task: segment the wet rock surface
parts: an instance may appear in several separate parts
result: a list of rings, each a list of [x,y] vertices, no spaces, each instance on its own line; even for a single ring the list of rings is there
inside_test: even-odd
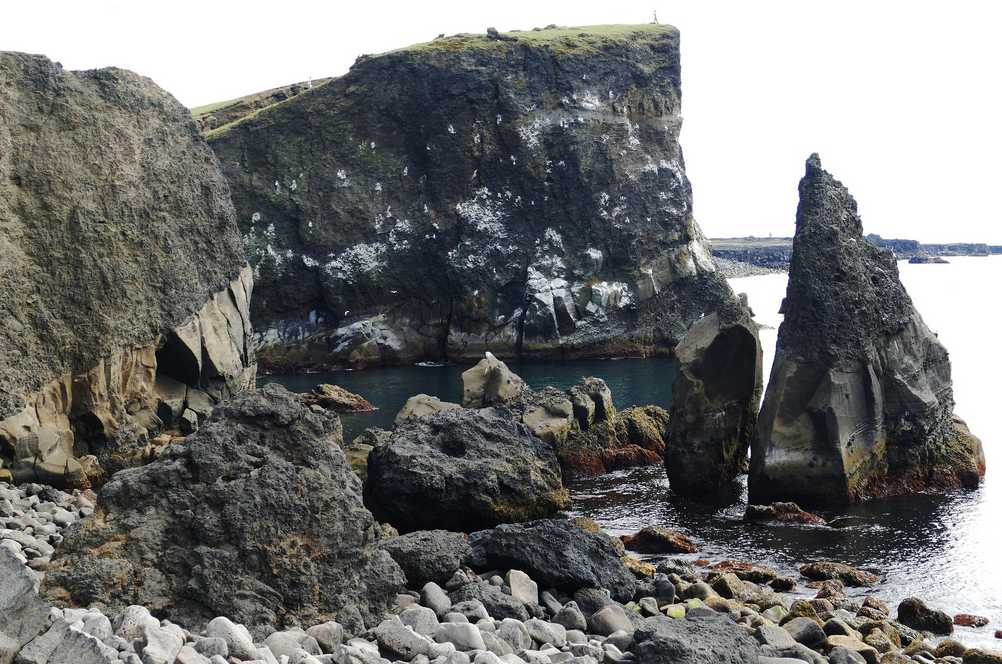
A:
[[[316,622],[353,615],[372,622],[386,608],[405,577],[387,552],[371,546],[378,538],[376,524],[361,502],[361,483],[350,470],[340,447],[340,424],[336,416],[311,412],[292,394],[273,384],[219,406],[209,421],[182,444],[172,445],[156,463],[118,473],[99,493],[95,517],[70,528],[45,577],[45,596],[72,606],[99,605],[115,612],[138,603],[180,624],[199,628],[218,615],[226,615],[257,633],[306,620]]]
[[[678,31],[669,26],[616,26],[614,30],[538,31],[496,40],[484,35],[459,35],[360,59],[346,75],[207,135],[227,175],[259,287],[253,308],[265,366],[272,369],[405,363],[423,358],[475,358],[487,350],[506,355],[582,357],[633,354],[674,346],[692,321],[732,297],[691,214],[691,193],[678,140],[681,123]]]
[[[855,201],[843,185],[822,169],[818,156],[811,155],[801,184],[792,262],[776,356],[759,420],[758,441],[753,447],[750,488],[751,501],[794,500],[803,504],[842,504],[876,495],[977,486],[986,466],[980,443],[953,414],[953,393],[948,352],[922,320],[900,282],[893,253],[865,240]]]

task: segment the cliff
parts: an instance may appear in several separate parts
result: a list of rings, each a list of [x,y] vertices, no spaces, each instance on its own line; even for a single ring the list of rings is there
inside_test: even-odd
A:
[[[753,447],[749,499],[761,503],[787,499],[812,505],[846,503],[876,495],[977,486],[986,466],[980,443],[955,416],[950,362],[947,351],[923,321],[901,283],[894,254],[865,240],[855,201],[845,187],[822,168],[817,155],[811,155],[799,187],[800,197],[783,321],[779,329],[776,355],[759,419],[758,439]]]
[[[202,396],[205,404],[251,385],[254,373],[248,307],[251,285],[226,181],[186,109],[146,78],[117,68],[71,73],[41,56],[0,52],[0,288],[0,462],[18,478],[83,484],[87,471],[78,458],[107,451],[118,434],[155,431]]]
[[[691,194],[678,141],[680,126],[679,31],[669,26],[647,25],[555,29],[503,34],[453,36],[359,60],[348,74],[207,133],[229,181],[258,291],[252,309],[263,365],[278,369],[408,362],[423,359],[480,357],[486,349],[501,355],[576,356],[654,353],[674,346],[694,320],[732,298],[693,219]]]

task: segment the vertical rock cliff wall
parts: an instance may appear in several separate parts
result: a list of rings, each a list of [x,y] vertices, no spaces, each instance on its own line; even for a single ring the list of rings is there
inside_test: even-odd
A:
[[[68,73],[44,57],[0,52],[0,457],[3,476],[69,483],[86,483],[88,454],[101,455],[121,435],[136,437],[169,424],[189,407],[205,413],[214,401],[253,384],[254,369],[250,319],[251,273],[246,265],[226,181],[186,109],[146,78],[118,69]]]
[[[264,365],[288,369],[340,364],[368,365],[444,357],[478,357],[487,349],[502,355],[575,356],[649,353],[673,347],[695,319],[733,297],[724,280],[716,274],[704,239],[693,220],[691,194],[679,145],[680,105],[679,34],[671,26],[602,26],[487,35],[458,35],[360,60],[347,75],[208,133],[229,182],[259,293],[252,308]]]
[[[751,501],[793,500],[812,505],[845,503],[876,495],[977,485],[986,465],[980,443],[955,416],[950,364],[947,351],[923,321],[901,283],[894,254],[865,240],[855,201],[844,186],[823,169],[817,155],[811,155],[799,187],[800,198],[787,293],[783,308],[785,317],[779,331],[776,355],[759,420],[758,440],[753,447],[750,487]]]

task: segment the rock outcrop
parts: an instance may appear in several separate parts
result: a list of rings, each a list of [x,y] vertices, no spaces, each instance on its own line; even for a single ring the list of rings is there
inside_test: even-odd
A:
[[[746,470],[748,451],[754,437],[762,389],[762,351],[756,324],[749,309],[740,301],[696,321],[675,350],[679,365],[673,387],[670,426],[670,443],[665,454],[665,465],[672,490],[683,495],[698,497],[712,496]]]
[[[794,250],[775,359],[760,416],[750,478],[750,499],[758,504],[787,499],[810,505],[848,503],[874,495],[977,486],[986,466],[980,443],[955,416],[948,352],[921,319],[900,281],[893,252],[876,247],[865,239],[855,201],[843,185],[822,169],[818,155],[811,155],[801,182]]]
[[[507,412],[490,409],[442,410],[424,418],[410,417],[402,422],[370,451],[365,486],[366,503],[381,521],[387,521],[402,532],[436,528],[470,531],[512,521],[521,521],[548,516],[568,505],[568,493],[563,487],[559,463],[552,447],[534,435],[524,424],[514,421]]]
[[[380,530],[361,500],[361,482],[351,471],[340,447],[341,429],[337,415],[311,411],[294,395],[274,384],[219,405],[208,422],[182,443],[171,445],[155,463],[117,473],[100,491],[95,516],[70,528],[44,579],[44,592],[54,603],[75,606],[99,605],[116,611],[135,603],[194,630],[219,615],[228,616],[260,634],[274,628],[360,615],[370,624],[376,624],[404,582],[404,575],[387,552],[375,546]]]
[[[34,480],[63,485],[84,485],[96,471],[94,456],[106,460],[123,441],[133,441],[176,421],[189,409],[189,421],[205,415],[213,402],[245,389],[255,379],[250,317],[252,274],[246,265],[227,184],[212,153],[200,136],[187,110],[148,79],[117,68],[71,73],[41,56],[0,52],[0,244],[0,458],[15,480]]]
[[[325,384],[319,384],[310,392],[301,394],[301,398],[307,406],[317,406],[338,413],[372,412],[378,409],[373,404],[363,397],[337,385]]]
[[[692,218],[691,193],[678,140],[680,128],[679,32],[668,25],[552,29],[497,35],[458,35],[358,60],[348,74],[207,133],[228,178],[259,289],[252,308],[264,367],[283,368],[409,363],[422,358],[472,358],[491,350],[498,354],[554,357],[647,354],[672,348],[693,321],[733,297],[724,279],[717,274],[705,240]]]

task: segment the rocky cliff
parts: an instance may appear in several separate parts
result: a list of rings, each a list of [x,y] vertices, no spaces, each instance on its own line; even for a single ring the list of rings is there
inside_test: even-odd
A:
[[[80,458],[105,453],[118,436],[141,437],[191,408],[207,414],[212,402],[252,384],[254,371],[249,308],[252,279],[245,262],[227,184],[187,110],[149,80],[118,68],[70,73],[41,56],[0,52],[0,294],[0,461],[16,479],[37,479],[54,483],[84,483],[89,468]]]
[[[502,355],[575,356],[649,353],[673,347],[692,321],[732,297],[728,287],[715,270],[705,242],[693,220],[691,195],[679,142],[680,118],[679,33],[668,25],[551,29],[505,34],[459,35],[359,60],[347,75],[207,133],[229,180],[258,290],[252,309],[265,366],[290,369],[348,363],[356,365],[404,362],[423,358],[480,357],[488,349]]]
[[[750,492],[753,503],[787,498],[809,504],[845,503],[874,495],[977,485],[986,467],[980,443],[954,415],[951,370],[947,351],[923,321],[900,281],[894,254],[865,240],[856,203],[845,187],[822,168],[817,155],[811,155],[799,187],[800,195],[787,295],[783,307],[785,318],[779,330],[776,355],[760,416],[757,444],[753,446]]]

